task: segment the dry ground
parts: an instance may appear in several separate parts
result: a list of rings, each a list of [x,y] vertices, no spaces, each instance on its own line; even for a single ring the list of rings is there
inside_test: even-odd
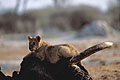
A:
[[[26,46],[21,46],[15,49],[11,49],[12,45],[11,47],[1,47],[0,49],[2,49],[0,52],[0,56],[1,54],[0,59],[1,60],[19,60],[23,58],[27,53],[29,53],[28,47]]]
[[[120,64],[112,64],[110,65],[96,65],[90,66],[86,66],[87,69],[90,73],[94,80],[120,80]]]
[[[120,48],[119,46],[116,48],[112,48],[112,49],[112,52],[109,50],[111,50],[111,49],[108,49],[101,54],[102,53],[96,53],[96,54],[89,57],[87,58],[89,59],[85,60],[85,64],[84,64],[86,68],[94,79],[97,80],[120,80],[120,61],[119,56],[120,58],[120,54],[119,50]],[[23,57],[28,53],[29,53],[29,51],[27,45],[22,46],[18,47],[20,48],[12,49],[12,45],[11,47],[1,46],[0,47],[0,61],[4,61],[5,59],[5,61],[16,60],[22,60]],[[91,47],[84,44],[80,44],[82,45],[81,47],[79,43],[75,43],[74,45],[80,50],[78,51],[81,51],[89,47]],[[111,52],[111,54],[110,55],[105,53],[109,53],[106,51],[109,51]],[[6,73],[6,75],[11,75],[11,73]],[[96,61],[100,61],[100,62],[96,64],[95,60]],[[118,51],[117,53],[115,52]],[[106,62],[109,61],[108,63]],[[88,62],[89,64],[86,63]],[[103,54],[104,52],[105,54]],[[112,63],[109,63],[110,62]],[[93,65],[90,65],[91,64]],[[13,69],[14,71],[14,68]]]

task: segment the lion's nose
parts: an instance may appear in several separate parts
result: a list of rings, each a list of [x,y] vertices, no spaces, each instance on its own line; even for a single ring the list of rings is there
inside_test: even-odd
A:
[[[32,49],[33,48],[29,47],[29,50],[32,51]]]

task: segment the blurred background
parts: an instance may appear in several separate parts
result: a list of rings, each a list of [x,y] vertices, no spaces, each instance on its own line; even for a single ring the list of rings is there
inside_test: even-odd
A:
[[[22,60],[23,57],[29,53],[27,36],[29,35],[34,36],[38,35],[42,36],[42,38],[52,44],[69,43],[73,44],[80,52],[88,48],[89,47],[102,42],[107,41],[111,41],[115,42],[116,45],[112,48],[105,50],[99,52],[83,60],[83,63],[86,67],[95,80],[104,80],[102,79],[111,80],[119,80],[120,78],[120,0],[0,0],[0,62],[1,70],[7,75],[11,75],[11,73],[15,70],[19,70],[20,68],[20,64]],[[95,71],[97,70],[98,72]]]

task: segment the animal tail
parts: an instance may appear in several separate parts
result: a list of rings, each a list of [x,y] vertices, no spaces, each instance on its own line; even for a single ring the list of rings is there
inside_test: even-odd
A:
[[[77,63],[89,56],[95,53],[96,52],[97,52],[104,49],[112,47],[114,45],[113,42],[105,42],[98,44],[91,47],[87,49],[75,56],[70,59],[70,63]]]

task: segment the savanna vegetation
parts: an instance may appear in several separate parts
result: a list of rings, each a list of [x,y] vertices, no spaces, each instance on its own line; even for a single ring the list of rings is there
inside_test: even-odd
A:
[[[16,4],[15,9],[11,10],[5,12],[0,14],[0,33],[33,33],[37,30],[39,29],[43,30],[49,28],[55,28],[59,29],[63,31],[67,31],[71,30],[78,31],[82,29],[85,25],[89,24],[93,21],[98,20],[104,20],[108,22],[114,28],[120,31],[120,10],[119,12],[120,6],[120,1],[118,0],[117,1],[117,2],[112,5],[110,3],[109,9],[106,11],[102,11],[99,9],[92,6],[85,5],[75,6],[67,5],[66,7],[67,0],[60,0],[62,1],[57,0],[53,0],[54,2],[54,6],[48,7],[43,9],[31,10],[26,10],[25,7],[23,11],[20,15],[20,13],[18,13],[18,9],[20,4],[19,1],[21,0],[15,0],[17,1]],[[24,0],[24,8],[27,3],[27,2],[28,1]],[[67,1],[69,2],[71,0]]]

